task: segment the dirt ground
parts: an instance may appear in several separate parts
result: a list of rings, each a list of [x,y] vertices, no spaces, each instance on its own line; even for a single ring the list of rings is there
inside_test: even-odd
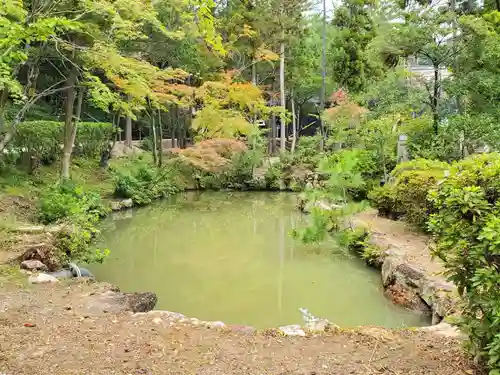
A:
[[[241,327],[208,328],[154,318],[154,314],[111,313],[89,308],[89,301],[104,291],[102,284],[94,283],[54,284],[0,291],[0,375],[43,374],[58,375],[81,374],[252,374],[258,375],[269,374],[333,375],[356,374],[446,375],[480,374],[464,353],[460,343],[455,340],[416,331],[401,331],[366,327],[355,330],[343,330],[304,337],[284,337],[276,331],[249,332]]]
[[[360,213],[355,216],[354,221],[357,225],[363,226],[369,229],[375,243],[383,248],[397,248],[397,251],[406,258],[409,262],[417,265],[435,275],[440,275],[444,270],[443,266],[440,260],[432,257],[430,249],[431,241],[430,237],[417,232],[409,225],[402,221],[396,221],[378,216],[376,210],[368,210]]]

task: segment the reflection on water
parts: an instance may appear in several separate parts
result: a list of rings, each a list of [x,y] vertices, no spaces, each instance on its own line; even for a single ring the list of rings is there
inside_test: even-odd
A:
[[[159,300],[156,308],[178,312],[205,320],[220,320],[230,324],[245,324],[263,328],[302,322],[300,308],[306,308],[316,316],[324,317],[341,326],[378,325],[389,327],[422,325],[428,322],[419,315],[395,306],[383,296],[379,273],[367,267],[359,260],[338,252],[332,255],[333,244],[305,245],[298,243],[289,236],[290,231],[306,219],[295,210],[296,195],[292,194],[266,193],[206,192],[202,193],[188,193],[137,210],[120,213],[103,223],[103,245],[111,249],[111,256],[104,264],[91,267],[98,279],[118,285],[123,291],[155,291]]]

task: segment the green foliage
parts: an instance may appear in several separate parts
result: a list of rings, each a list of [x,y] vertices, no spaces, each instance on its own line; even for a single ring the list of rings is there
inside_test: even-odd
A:
[[[353,92],[358,92],[364,88],[368,80],[379,73],[378,68],[374,59],[370,59],[367,48],[371,41],[376,35],[376,30],[372,16],[369,10],[373,2],[370,0],[349,0],[343,2],[341,6],[336,9],[332,24],[337,27],[339,31],[332,48],[330,60],[332,63],[332,68],[335,81],[339,86],[348,89]]]
[[[185,182],[179,170],[176,165],[168,165],[161,168],[157,168],[147,163],[140,163],[133,168],[121,169],[116,170],[114,179],[115,183],[114,196],[121,198],[132,199],[135,204],[140,205],[150,204],[153,200],[165,197],[179,192],[185,189]]]
[[[260,150],[243,150],[232,155],[229,163],[226,168],[218,171],[198,171],[197,173],[199,177],[199,187],[203,189],[211,189],[215,190],[226,189],[232,189],[243,190],[264,188],[265,186],[256,185],[257,182],[253,180],[253,172],[256,167],[262,163],[262,156]]]
[[[61,151],[60,144],[61,144],[63,124],[58,122],[50,121],[32,121],[19,124],[17,130],[14,141],[11,145],[14,149],[22,150],[24,149],[28,152],[32,153],[45,162],[52,162],[56,160]]]
[[[39,220],[44,224],[63,223],[63,227],[56,235],[55,244],[57,251],[55,255],[63,265],[71,261],[89,262],[101,262],[109,254],[109,250],[91,249],[91,242],[99,232],[96,226],[100,218],[106,215],[109,210],[103,203],[99,194],[91,191],[87,191],[70,181],[66,181],[65,183],[49,187],[41,192],[39,206]]]
[[[97,226],[97,220],[94,216],[78,215],[71,218],[70,223],[65,226],[62,230],[57,233],[55,245],[58,250],[58,255],[62,264],[68,263],[72,261],[75,262],[92,263],[96,262],[101,263],[110,253],[110,249],[96,249],[92,247],[92,242],[99,233]]]
[[[427,219],[432,212],[432,207],[427,199],[428,192],[435,187],[445,176],[446,171],[450,171],[452,168],[448,163],[441,162],[423,159],[416,160],[399,164],[391,174],[391,180],[383,186],[377,187],[370,192],[368,196],[373,206],[379,210],[379,214],[390,217],[394,219],[404,218],[407,222],[411,223],[422,229],[426,229],[426,223]]]
[[[408,142],[407,142],[409,153],[413,158],[425,158],[452,161],[461,159],[467,155],[474,153],[476,149],[487,146],[491,149],[496,150],[500,141],[499,136],[498,122],[495,117],[489,114],[484,113],[482,114],[467,114],[450,116],[445,122],[440,123],[438,134],[435,134],[433,128],[431,120],[427,117],[408,120],[404,126],[404,130],[408,135]]]
[[[321,151],[321,138],[320,134],[315,136],[304,136],[299,138],[296,149],[293,155],[293,163],[303,165],[313,170],[317,167],[323,155]]]
[[[41,193],[39,204],[39,221],[45,224],[51,224],[62,220],[68,218],[87,215],[98,218],[107,215],[107,210],[102,202],[99,194],[91,191],[85,191],[82,187],[78,186],[70,181],[54,186],[48,188]]]
[[[73,152],[75,155],[87,157],[100,157],[103,151],[111,140],[116,129],[111,123],[93,122],[78,122],[77,131],[74,149]]]
[[[283,172],[283,167],[281,162],[277,163],[274,163],[266,170],[264,178],[265,177],[266,186],[268,189],[275,190],[279,190],[280,188],[280,180],[282,179],[283,175],[282,170]]]
[[[294,232],[294,237],[298,238],[305,243],[311,243],[324,241],[328,234],[332,235],[340,244],[346,243],[345,236],[350,236],[352,229],[348,222],[348,217],[361,210],[365,206],[361,203],[350,202],[348,195],[348,190],[358,188],[364,184],[361,174],[357,170],[357,150],[346,150],[338,154],[328,155],[320,162],[319,172],[327,176],[327,179],[322,187],[319,187],[306,191],[306,198],[312,206],[310,215],[311,221],[308,227],[302,229]]]
[[[43,162],[49,163],[57,160],[61,153],[61,148],[64,124],[60,122],[50,121],[27,121],[19,124],[17,130],[14,141],[9,146],[14,150],[24,150],[32,154]],[[111,123],[87,122],[80,122],[78,124],[74,150],[75,154],[87,157],[98,157],[102,151],[107,145],[111,139],[114,130]]]
[[[498,286],[500,282],[499,262],[500,248],[500,204],[498,199],[500,195],[500,154],[488,154],[469,158],[455,164],[456,171],[428,195],[436,212],[429,218],[429,228],[436,238],[435,252],[444,262],[448,277],[457,285],[459,292],[464,298],[467,307],[462,311],[460,326],[462,330],[468,334],[473,354],[486,360],[492,375],[500,369],[500,290]]]

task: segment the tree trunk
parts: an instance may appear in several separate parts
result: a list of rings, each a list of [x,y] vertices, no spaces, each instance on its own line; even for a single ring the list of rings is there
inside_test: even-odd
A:
[[[176,107],[176,121],[178,133],[177,140],[179,149],[180,148],[185,148],[185,132],[186,126],[187,116],[180,116],[179,109],[180,108]]]
[[[151,119],[152,140],[152,150],[153,160],[155,165],[158,165],[157,149],[158,147],[156,129],[155,122],[155,118],[154,111],[152,111],[150,119]]]
[[[113,149],[118,139],[120,133],[119,128],[120,119],[121,117],[119,113],[113,114],[112,124],[113,126],[113,133],[112,137],[106,145],[101,154],[100,167],[104,169],[108,167],[109,160],[111,159]]]
[[[283,152],[286,150],[286,121],[285,112],[286,108],[285,85],[285,44],[283,39],[280,44],[280,97],[281,101],[282,113],[280,117],[281,121],[280,122],[280,151]],[[282,33],[282,38],[284,38],[284,30]]]
[[[163,132],[161,116],[161,112],[158,108],[158,125],[160,138],[159,145],[159,167],[161,167],[163,163]]]
[[[6,108],[9,92],[7,87],[3,87],[5,88],[1,91],[0,98],[0,131],[3,130],[4,124],[5,108]]]
[[[176,135],[177,126],[172,112],[169,113],[171,136],[171,147],[173,148],[178,148]]]
[[[272,133],[271,146],[271,154],[275,155],[277,148],[277,127],[276,116],[277,115],[273,114],[271,120]]]
[[[132,119],[130,115],[127,115],[126,119],[125,130],[125,143],[126,147],[131,148],[132,148]]]
[[[293,153],[295,149],[296,145],[297,137],[297,126],[295,108],[295,103],[293,95],[293,87],[291,90],[291,102],[292,122],[292,138],[291,153]]]
[[[433,126],[434,132],[436,135],[438,134],[439,116],[438,106],[439,102],[439,65],[434,65],[434,74],[433,91],[432,102],[431,106],[433,118]]]
[[[320,97],[320,109],[319,118],[321,138],[320,145],[321,150],[323,150],[326,137],[326,132],[322,117],[323,113],[325,109],[326,85],[326,61],[327,37],[326,4],[326,0],[322,0],[322,49],[321,72],[322,82],[321,86]]]
[[[252,62],[252,84],[257,85],[257,79],[256,66],[256,62],[254,59]]]
[[[68,87],[66,91],[65,117],[64,128],[64,138],[63,153],[61,163],[61,180],[63,181],[70,178],[70,170],[71,156],[76,133],[77,124],[76,123],[77,119],[73,117],[74,112],[75,92],[75,85],[77,77],[77,71],[73,69],[71,72],[67,82]],[[80,91],[78,102],[79,109],[81,112],[81,104],[83,100],[83,92]]]

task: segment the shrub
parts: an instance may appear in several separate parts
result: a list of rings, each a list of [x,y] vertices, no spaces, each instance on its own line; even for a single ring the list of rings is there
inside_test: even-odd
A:
[[[99,232],[96,226],[99,218],[107,214],[108,210],[103,204],[99,194],[94,192],[86,192],[80,187],[71,182],[65,183],[51,187],[42,192],[40,199],[39,212],[39,219],[42,223],[47,224],[58,222],[64,223],[63,229],[57,233],[55,244],[57,251],[56,256],[61,264],[67,263],[71,261],[80,261],[88,263],[92,262],[101,261],[109,254],[109,250],[91,250],[91,244],[92,240]]]
[[[459,323],[462,330],[469,335],[470,348],[477,357],[485,359],[491,370],[490,375],[500,375],[500,287],[500,204],[500,154],[487,154],[474,157],[455,163],[455,170],[445,181],[430,192],[429,197],[436,212],[429,218],[429,227],[436,240],[435,254],[442,259],[450,279],[457,285],[459,293],[463,296],[466,304]]]
[[[425,117],[408,120],[405,129],[408,135],[408,140],[407,144],[410,155],[415,158],[424,158],[444,160],[449,162],[462,159],[465,155],[474,153],[477,148],[487,145],[493,149],[498,150],[497,146],[500,140],[498,122],[493,116],[485,113],[478,114],[463,114],[451,116],[444,121],[439,126],[439,133],[435,134],[430,117]]]
[[[44,224],[50,224],[68,218],[84,215],[89,215],[99,217],[107,215],[107,210],[102,202],[99,194],[95,192],[85,191],[80,187],[71,182],[64,182],[66,183],[50,187],[41,193],[38,219]]]
[[[314,136],[303,136],[298,139],[297,145],[294,155],[293,153],[294,164],[302,164],[308,167],[313,170],[317,167],[323,155],[321,151],[321,135]]]
[[[51,121],[28,121],[19,124],[17,128],[15,136],[11,146],[15,149],[35,154],[41,161],[48,163],[52,162],[56,160],[61,151],[60,145],[62,136],[62,123]]]
[[[74,154],[89,157],[99,157],[108,144],[111,140],[114,133],[115,129],[111,123],[95,122],[80,122],[78,124],[74,150]]]
[[[421,159],[399,164],[391,173],[390,181],[383,186],[373,189],[369,194],[369,198],[372,204],[378,209],[380,214],[395,219],[402,218],[422,229],[426,229],[426,221],[429,215],[432,211],[432,207],[427,198],[428,192],[437,186],[438,182],[444,178],[446,170],[450,171],[452,167],[448,164],[443,162]]]
[[[168,165],[161,168],[157,168],[149,164],[144,163],[140,163],[134,168],[120,169],[114,172],[114,176],[115,186],[114,195],[121,198],[131,198],[137,205],[144,205],[149,203],[153,200],[168,196],[186,189],[185,183],[179,170],[175,165]]]
[[[182,150],[173,150],[174,155],[178,155],[180,161],[191,168],[191,172],[197,180],[200,188],[205,189],[214,189],[216,190],[224,188],[238,189],[259,188],[253,178],[253,171],[262,161],[262,151],[260,147],[248,149],[246,145],[240,141],[225,139],[214,139],[200,142],[189,148]]]
[[[56,160],[60,155],[63,136],[64,125],[62,122],[50,121],[26,121],[18,125],[15,137],[10,147],[14,149],[20,150],[31,153],[43,162],[50,163]],[[98,157],[111,138],[114,130],[112,123],[88,122],[80,122],[78,124],[74,150],[74,154],[90,157]]]
[[[266,171],[264,177],[267,189],[277,190],[281,189],[280,188],[280,181],[282,178],[282,171],[283,167],[281,162],[280,162],[270,165],[269,167]]]

